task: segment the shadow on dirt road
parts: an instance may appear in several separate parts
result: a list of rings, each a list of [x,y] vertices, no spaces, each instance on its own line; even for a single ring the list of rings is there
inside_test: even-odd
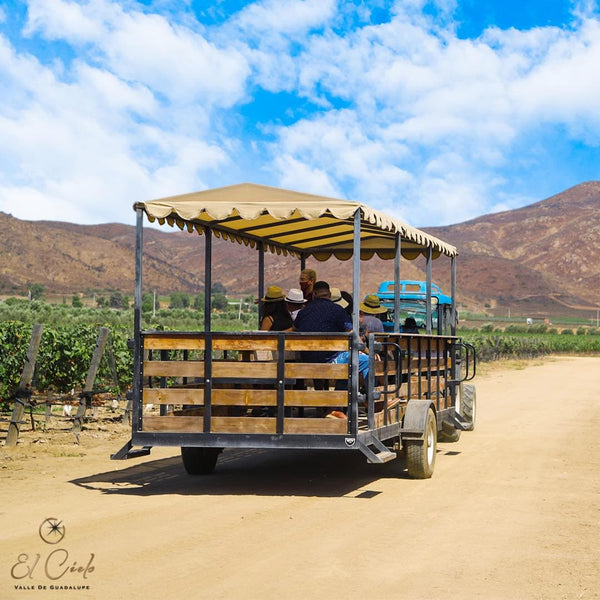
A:
[[[373,482],[383,478],[409,479],[402,457],[384,465],[368,464],[362,454],[355,452],[337,451],[277,450],[245,450],[226,450],[220,455],[214,474],[199,476],[187,476],[179,456],[143,462],[115,471],[109,471],[71,480],[77,486],[107,494],[146,496],[167,494],[190,495],[242,495],[340,497],[347,496],[369,498],[380,492],[367,489]],[[457,453],[438,446],[438,454],[453,455]]]

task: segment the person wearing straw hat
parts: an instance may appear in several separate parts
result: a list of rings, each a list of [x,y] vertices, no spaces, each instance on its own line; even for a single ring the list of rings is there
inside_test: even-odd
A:
[[[384,329],[381,317],[387,312],[387,308],[381,305],[380,298],[375,294],[370,294],[365,297],[364,302],[359,303],[359,320],[361,329],[364,330],[365,334],[372,333],[383,333]]]
[[[269,286],[265,297],[261,298],[263,305],[263,311],[260,326],[260,330],[275,331],[283,331],[290,330],[294,324],[291,316],[287,309],[286,305],[285,296],[281,287],[277,286]]]
[[[347,292],[335,287],[330,287],[331,295],[331,301],[337,304],[343,308],[350,317],[352,317],[352,296]]]
[[[304,297],[301,289],[293,288],[288,291],[288,293],[285,298],[286,307],[292,318],[294,321],[298,313],[304,306],[308,302]]]

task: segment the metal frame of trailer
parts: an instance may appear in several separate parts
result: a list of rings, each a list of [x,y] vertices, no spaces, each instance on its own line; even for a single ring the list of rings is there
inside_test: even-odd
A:
[[[438,435],[454,435],[473,426],[474,407],[463,413],[459,410],[464,382],[473,379],[477,365],[474,349],[456,336],[456,248],[362,204],[250,184],[243,184],[134,205],[136,222],[133,402],[131,439],[111,458],[122,459],[149,453],[152,446],[181,446],[184,465],[190,474],[211,472],[219,452],[226,448],[275,448],[338,449],[361,451],[372,464],[391,461],[403,448],[410,476],[420,478],[432,476]],[[258,296],[264,295],[264,251],[297,256],[303,269],[307,258],[352,260],[354,309],[352,332],[339,334],[288,332],[213,332],[211,326],[212,241],[215,236],[255,248],[258,253]],[[205,237],[205,326],[203,332],[150,331],[142,329],[142,270],[144,213],[149,220],[173,226]],[[359,339],[360,262],[375,255],[394,261],[394,281],[400,281],[400,258],[426,257],[427,297],[427,332],[423,335],[401,334],[398,315],[392,333],[370,334],[366,344]],[[431,261],[442,256],[450,259],[453,314],[448,335],[431,334]],[[308,363],[302,360],[303,351],[349,351],[348,364]],[[361,351],[369,352],[369,377],[364,381],[359,377],[358,358]],[[148,415],[143,411],[146,404],[160,405],[160,415]],[[344,412],[347,418],[329,418],[333,408]],[[468,389],[464,396],[472,405],[475,390]],[[399,291],[393,300],[399,308]]]

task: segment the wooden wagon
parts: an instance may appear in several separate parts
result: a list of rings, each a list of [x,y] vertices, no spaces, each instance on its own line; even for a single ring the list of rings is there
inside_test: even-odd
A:
[[[244,184],[136,204],[137,222],[132,438],[113,458],[126,458],[149,452],[152,446],[180,446],[183,463],[190,475],[212,472],[219,454],[225,448],[273,448],[339,449],[362,452],[372,464],[390,461],[403,449],[410,477],[427,478],[433,473],[438,435],[457,440],[460,430],[474,427],[474,387],[463,382],[475,376],[475,350],[455,335],[455,317],[449,324],[449,331],[431,331],[431,301],[428,306],[426,335],[402,334],[397,321],[392,333],[370,334],[365,342],[359,336],[360,263],[375,256],[393,261],[395,281],[400,281],[400,256],[409,259],[425,256],[429,301],[431,297],[431,261],[444,258],[450,263],[453,301],[456,289],[456,248],[436,238],[358,202],[345,201],[250,184]],[[353,277],[353,332],[345,333],[264,332],[260,331],[218,332],[211,328],[211,293],[205,293],[205,326],[202,332],[145,331],[142,327],[143,214],[151,221],[178,227],[183,231],[203,236],[205,256],[205,290],[211,290],[211,264],[213,236],[243,244],[258,253],[257,292],[260,299],[264,294],[264,252],[297,256],[301,271],[308,257],[351,261]],[[305,362],[303,353],[316,351],[349,352],[348,364]],[[358,362],[359,352],[369,353],[369,375],[364,381],[359,375]],[[148,405],[160,406],[158,414],[148,414],[143,408]]]

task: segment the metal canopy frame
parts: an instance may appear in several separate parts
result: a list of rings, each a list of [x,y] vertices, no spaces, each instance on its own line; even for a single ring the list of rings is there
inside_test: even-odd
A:
[[[431,261],[443,255],[451,257],[452,297],[455,302],[456,248],[428,234],[362,204],[251,184],[242,184],[148,202],[135,203],[134,208],[137,214],[135,320],[136,332],[141,329],[143,216],[144,211],[150,220],[205,235],[205,331],[211,331],[212,241],[214,236],[254,247],[258,250],[258,297],[262,299],[264,292],[264,252],[269,251],[276,254],[295,255],[300,259],[300,269],[305,268],[308,256],[323,261],[333,256],[340,260],[353,259],[354,330],[358,331],[358,309],[360,293],[360,262],[377,255],[382,259],[394,259],[394,279],[400,281],[400,257],[411,260],[422,254],[426,259],[427,287],[427,333],[431,333],[432,326],[431,291]],[[399,287],[395,286],[394,294],[395,318],[394,331],[399,332]]]

